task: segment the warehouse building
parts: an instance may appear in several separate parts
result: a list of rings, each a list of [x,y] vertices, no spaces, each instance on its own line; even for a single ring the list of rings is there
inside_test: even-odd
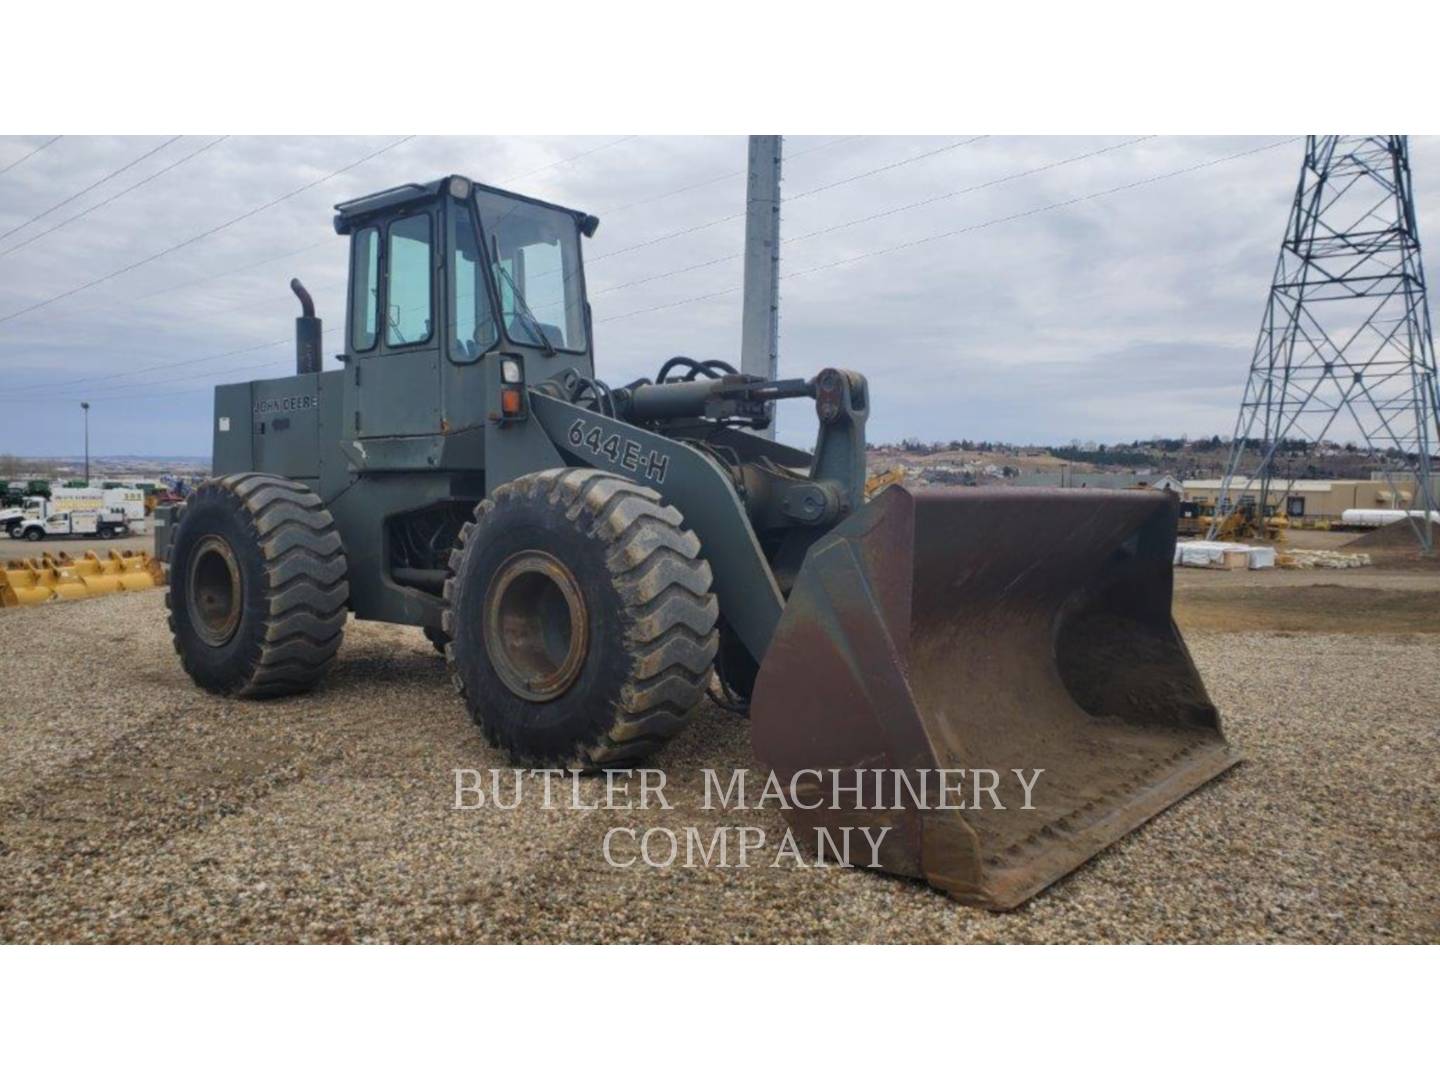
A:
[[[1413,482],[1396,479],[1393,485],[1383,478],[1367,480],[1272,480],[1270,490],[1271,512],[1282,513],[1298,524],[1336,523],[1346,509],[1408,509],[1412,506]],[[1213,508],[1223,482],[1220,478],[1192,479],[1184,481],[1184,498],[1200,505],[1205,513]],[[1231,483],[1228,502],[1252,501],[1259,493],[1258,482],[1245,494],[1246,479],[1238,477]]]

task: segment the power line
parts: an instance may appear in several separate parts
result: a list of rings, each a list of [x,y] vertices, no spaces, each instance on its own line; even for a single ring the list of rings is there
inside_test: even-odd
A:
[[[793,201],[864,179],[944,153],[971,145],[989,136],[976,136],[921,153],[905,159],[872,169],[785,197],[782,201],[787,202]]]
[[[169,285],[160,289],[129,298],[129,302],[137,302],[174,292],[180,291],[220,279],[240,274],[267,264],[296,256],[328,244],[329,238],[312,244],[238,267]]]
[[[953,198],[998,186],[1064,166],[1120,150],[1148,140],[1155,136],[1144,136],[1104,147],[1086,153],[1055,161],[978,184],[812,231],[795,237],[783,239],[782,244],[787,246],[833,232]],[[598,296],[731,261],[743,257],[743,252],[715,258],[673,270],[634,280],[599,290],[591,295]]]
[[[141,180],[42,231],[20,241],[4,251],[0,251],[0,258],[4,257],[114,202],[124,196],[206,152],[225,140],[229,136],[221,136],[165,166]]]
[[[224,375],[254,370],[289,362],[285,360],[267,360],[259,363],[243,365],[217,371],[194,372],[110,388],[98,396],[87,393],[89,400],[115,400],[120,398],[143,397],[149,396],[144,388],[170,384],[196,379],[211,379]],[[111,378],[127,378],[153,371],[193,365],[281,346],[293,344],[293,338],[287,337],[198,359],[173,362],[106,377]],[[337,328],[333,326],[322,330],[322,338],[330,335]],[[141,390],[140,394],[124,393],[133,390]],[[109,390],[122,391],[110,394]],[[29,400],[46,400],[44,397]],[[102,380],[90,380],[91,384]]]
[[[566,164],[638,138],[632,135],[623,137],[604,144],[546,164],[499,181],[500,184],[508,184],[546,170]]]
[[[810,147],[787,153],[786,158],[791,161],[812,154],[824,151],[840,145],[860,139],[865,136],[850,135],[834,138]]]
[[[216,280],[247,272],[258,267],[308,252],[327,245],[331,240],[327,239],[277,255],[272,256],[238,267],[172,285],[132,298],[136,301],[144,300],[193,287]],[[626,142],[637,137],[627,136],[571,157],[557,160],[523,174],[498,181],[502,184],[509,183],[524,176],[568,163],[574,160]]]
[[[0,323],[4,323],[87,290],[205,239],[355,168],[411,140],[415,136],[405,136],[334,171],[187,239],[95,279],[0,317]]]
[[[177,136],[172,137],[102,177],[93,183],[56,203],[38,214],[0,234],[0,241],[47,216],[91,191],[176,142],[184,136]]]
[[[928,151],[792,195],[784,198],[782,202],[787,203],[887,171],[972,144],[985,136],[978,136]],[[619,255],[651,246],[667,240],[695,233],[726,222],[741,219],[746,215],[743,210],[710,221],[678,230],[589,259],[590,265]]]
[[[1288,138],[1265,145],[1085,195],[1079,196],[952,230],[929,235],[913,240],[780,275],[783,279],[804,276],[886,254],[957,236],[1103,197],[1222,164],[1296,142],[1296,138]],[[740,291],[740,285],[597,320],[601,323],[615,321],[728,295]]]
[[[38,384],[19,388],[8,393],[19,393],[29,391],[47,391],[82,384],[90,385],[99,382],[105,382],[114,379],[131,377],[135,375],[147,373],[151,371],[171,369],[178,367],[203,363],[224,358],[246,352],[256,351],[286,343],[290,339],[286,338],[262,343],[242,349],[232,351],[192,360],[186,360],[150,366],[133,371],[123,372],[101,377],[83,377],[58,383]],[[321,241],[296,250],[253,262],[245,266],[224,271],[201,278],[173,285],[133,298],[133,300],[144,300],[168,293],[178,291],[221,278],[244,272],[273,262],[309,251],[324,245],[328,241]],[[510,177],[500,181],[501,184],[510,183],[516,179],[565,164],[637,138],[637,136],[626,136],[568,157],[556,160],[531,170],[526,173]],[[223,137],[195,152],[200,153],[227,137]],[[163,382],[179,380],[157,380],[153,382],[139,385],[157,385]],[[224,372],[202,373],[207,376],[224,374]],[[9,252],[0,252],[1,257]],[[353,168],[358,162],[346,168]],[[393,148],[397,143],[384,149]],[[175,164],[181,164],[186,158]],[[98,208],[101,203],[91,209]],[[378,153],[384,153],[383,149]],[[168,169],[175,166],[167,166]],[[338,175],[338,172],[330,175]],[[118,195],[111,198],[119,198]],[[399,140],[402,142],[407,140]],[[347,170],[339,170],[342,172]],[[315,181],[318,183],[323,181]]]
[[[64,136],[54,136],[33,149],[8,165],[0,169],[0,175],[7,173],[19,165],[40,153],[60,140]]]
[[[120,372],[105,376],[84,376],[70,380],[23,386],[6,392],[7,396],[32,391],[47,391],[84,384],[89,385],[121,378],[126,378],[154,371],[171,369],[184,366],[191,366],[283,344],[290,338],[284,338],[199,358],[193,358],[153,365],[131,371]]]
[[[938,240],[952,237],[1104,197],[1223,164],[1295,142],[1296,138],[1287,138],[1258,147],[1224,156],[1088,194],[1074,197],[990,220],[985,222],[919,238],[909,241],[797,271],[790,276],[802,276],[884,254],[889,254]]]
[[[329,241],[324,240],[280,254],[272,256],[241,266],[166,286],[160,289],[134,297],[124,299],[126,303],[144,300],[189,288],[227,277],[246,272],[261,266],[310,251],[325,245]],[[578,158],[583,157],[636,138],[636,136],[627,136],[573,156],[548,163],[522,175],[528,175],[567,163]],[[36,235],[5,251],[0,251],[0,258],[19,248],[76,219],[127,193],[141,184],[137,184],[80,214],[75,216],[45,232]],[[222,137],[190,154],[141,182],[142,184],[204,152],[229,137]],[[511,177],[499,183],[508,183],[519,177]]]
[[[99,395],[86,394],[87,400],[98,401],[142,398],[151,396],[150,387],[173,384],[194,379],[211,380],[223,376],[291,363],[290,359],[278,358],[216,371],[197,373],[185,376],[175,376],[114,388],[115,392],[106,392]],[[208,384],[203,384],[192,389],[206,389]],[[290,344],[288,340],[278,344]]]
[[[625,204],[597,211],[597,215],[603,217],[616,214],[639,206],[646,205],[680,194],[689,192],[724,180],[746,175],[746,170],[742,169],[729,172]],[[861,136],[845,136],[793,153],[787,153],[786,159],[787,163],[804,156],[815,153],[861,138]]]
[[[964,188],[825,227],[790,239],[790,243],[805,241],[832,232],[881,219],[886,217],[1005,184],[1131,147],[1150,140],[1156,136],[1142,136],[1102,147],[1089,152],[1054,161]]]
[[[798,277],[994,226],[1115,194],[1264,152],[1297,141],[1291,138],[1082,195],[880,249],[791,272],[781,277]],[[203,363],[290,343],[288,337],[198,359],[166,363],[95,379],[84,377],[64,383],[25,387],[19,390],[51,389],[83,383],[92,383]],[[139,394],[120,393],[101,396],[95,400],[178,396],[194,392],[202,387],[163,394],[152,394],[141,388],[183,381],[189,378],[212,378],[219,375],[273,366],[283,361],[276,360],[215,372],[201,372],[115,388],[123,391],[142,390]],[[740,290],[737,286],[600,319],[601,324],[732,294]],[[1110,152],[1146,140],[1148,136],[1028,170],[978,186],[982,187],[1057,167],[1062,164]],[[878,218],[919,204],[871,215]]]

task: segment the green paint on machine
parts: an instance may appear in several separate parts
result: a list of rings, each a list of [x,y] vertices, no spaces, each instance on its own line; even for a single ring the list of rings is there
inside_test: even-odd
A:
[[[593,770],[637,763],[674,737],[717,678],[728,704],[749,709],[756,756],[785,784],[808,791],[806,776],[970,770],[1042,776],[1022,820],[988,809],[941,815],[903,801],[835,812],[809,798],[784,810],[796,837],[873,827],[878,868],[924,879],[967,902],[1005,908],[1018,903],[1237,760],[1169,616],[1176,508],[1165,492],[887,491],[865,501],[868,388],[861,374],[831,367],[806,380],[744,376],[727,363],[672,357],[650,378],[612,389],[596,375],[581,246],[599,221],[581,212],[450,176],[392,188],[336,206],[335,230],[350,243],[350,280],[339,370],[319,371],[320,322],[300,282],[296,375],[215,388],[214,479],[183,506],[157,513],[156,553],[170,564],[170,623],[183,666],[207,690],[255,697],[306,690],[326,674],[348,616],[424,627],[486,737],[521,764]],[[813,399],[818,427],[813,454],[764,439],[777,400]]]

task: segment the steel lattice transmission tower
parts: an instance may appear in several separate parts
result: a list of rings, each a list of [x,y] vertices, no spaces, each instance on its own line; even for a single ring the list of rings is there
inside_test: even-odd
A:
[[[1285,508],[1288,481],[1282,453],[1302,440],[1313,448],[1323,440],[1356,442],[1376,457],[1389,482],[1392,505],[1405,506],[1396,480],[1409,479],[1414,497],[1408,508],[1427,511],[1411,520],[1422,548],[1433,551],[1434,530],[1428,513],[1436,509],[1430,454],[1440,438],[1436,363],[1414,205],[1406,136],[1308,136],[1300,178],[1253,357],[1211,534],[1228,510],[1253,499],[1257,516]]]

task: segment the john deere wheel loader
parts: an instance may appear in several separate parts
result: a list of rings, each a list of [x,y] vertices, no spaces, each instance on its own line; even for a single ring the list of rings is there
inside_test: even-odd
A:
[[[335,657],[347,616],[424,627],[484,735],[519,763],[591,769],[631,765],[682,729],[716,673],[731,699],[748,701],[755,755],[796,797],[787,814],[795,831],[851,826],[889,827],[879,853],[885,870],[926,879],[966,902],[1011,908],[1236,761],[1169,611],[1177,507],[1166,493],[989,489],[864,493],[867,383],[859,373],[827,367],[812,378],[763,381],[718,362],[671,358],[649,379],[614,388],[596,376],[580,244],[599,224],[594,217],[454,177],[392,189],[339,205],[334,227],[350,241],[350,290],[340,370],[321,371],[321,325],[302,286],[295,376],[216,388],[213,479],[161,520],[156,546],[168,563],[170,623],[183,666],[204,689],[255,698],[310,689]],[[776,399],[812,398],[819,423],[812,454],[758,437]],[[979,805],[953,809],[964,769],[994,777]]]

